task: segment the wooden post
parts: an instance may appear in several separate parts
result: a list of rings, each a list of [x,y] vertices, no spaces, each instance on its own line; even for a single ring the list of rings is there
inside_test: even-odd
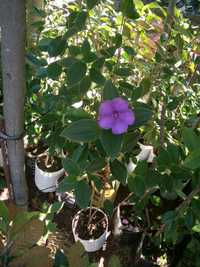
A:
[[[8,163],[7,146],[7,142],[5,140],[1,139],[0,140],[0,145],[2,156],[3,162],[3,166],[5,179],[9,194],[9,200],[12,201],[13,201],[13,190],[11,181],[10,176],[10,172]],[[2,120],[0,120],[0,131],[4,133],[5,131],[4,125],[4,121]]]
[[[4,106],[4,114],[6,135],[14,137],[22,135],[24,128],[24,113],[25,85],[25,50],[26,28],[26,15],[25,0],[0,0],[0,12],[2,28],[1,52],[2,60],[3,84]],[[23,138],[16,140],[8,140],[8,157],[10,169],[11,179],[13,187],[15,201],[17,205],[26,206],[28,201],[27,190],[27,186],[25,176],[25,162]]]

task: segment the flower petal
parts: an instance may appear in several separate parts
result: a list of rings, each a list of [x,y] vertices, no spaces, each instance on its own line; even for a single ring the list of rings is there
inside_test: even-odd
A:
[[[114,111],[122,112],[123,111],[127,111],[128,109],[128,102],[122,98],[120,97],[116,97],[118,98],[114,98],[112,101],[112,104]]]
[[[108,100],[103,102],[102,102],[99,108],[99,114],[100,116],[107,115],[112,115],[113,111],[112,102]]]
[[[112,133],[118,135],[116,134],[121,134],[127,132],[128,126],[126,123],[119,119],[115,119],[112,127]]]
[[[114,123],[114,119],[113,119],[112,115],[102,115],[104,116],[100,116],[98,122],[99,126],[104,129],[108,129],[112,128]]]
[[[135,122],[135,117],[134,112],[130,109],[126,110],[128,111],[120,112],[119,116],[120,120],[124,121],[126,124],[131,125]]]

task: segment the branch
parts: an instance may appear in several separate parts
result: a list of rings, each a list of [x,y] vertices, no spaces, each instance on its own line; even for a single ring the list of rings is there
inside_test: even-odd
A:
[[[191,192],[187,197],[175,210],[176,213],[178,213],[182,210],[187,206],[189,205],[193,198],[193,197],[199,193],[200,193],[200,186],[198,187]]]
[[[161,113],[160,126],[160,144],[162,148],[164,144],[164,135],[165,121],[166,105],[164,102],[162,105]]]
[[[180,212],[188,206],[189,206],[189,205],[191,202],[194,196],[198,194],[199,192],[200,194],[200,184],[199,187],[195,188],[187,197],[175,210],[176,213],[179,213]],[[166,225],[167,224],[165,224],[161,225],[161,228],[156,232],[155,236],[159,236],[160,234],[164,232]]]

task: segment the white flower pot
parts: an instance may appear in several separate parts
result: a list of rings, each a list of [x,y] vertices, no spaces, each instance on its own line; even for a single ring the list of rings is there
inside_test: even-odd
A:
[[[76,229],[79,221],[80,215],[83,211],[90,209],[90,208],[83,209],[78,212],[74,217],[72,223],[72,231],[74,236],[75,242],[80,241],[84,247],[87,252],[93,252],[97,251],[102,248],[110,233],[109,231],[108,233],[108,219],[106,214],[100,209],[94,207],[91,209],[96,210],[97,210],[102,213],[105,217],[107,225],[106,228],[105,232],[98,238],[96,239],[84,240],[80,238],[76,232]]]
[[[155,157],[154,151],[152,150],[154,150],[153,146],[149,146],[141,144],[140,145],[140,149],[141,149],[140,153],[136,156],[137,161],[147,161],[148,163],[152,163]]]
[[[57,182],[58,180],[64,173],[65,172],[63,168],[57,171],[53,172],[48,172],[44,171],[38,167],[37,162],[36,160],[35,165],[35,183],[38,189],[43,192],[52,192],[56,191],[57,186]]]

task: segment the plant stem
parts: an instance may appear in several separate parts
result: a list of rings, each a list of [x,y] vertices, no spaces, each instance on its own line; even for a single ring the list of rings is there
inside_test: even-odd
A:
[[[89,216],[89,220],[87,226],[88,227],[91,221],[91,217],[92,209],[93,202],[95,193],[95,186],[93,181],[91,182],[92,186],[92,191],[90,205]]]
[[[178,213],[182,210],[186,208],[186,206],[188,206],[192,200],[194,196],[198,194],[199,192],[200,194],[200,184],[199,187],[198,187],[191,192],[187,197],[175,210],[176,213]],[[167,224],[165,224],[161,225],[161,228],[156,232],[155,236],[159,236],[162,232],[164,232],[166,225]]]
[[[160,126],[160,146],[163,147],[164,145],[164,135],[165,121],[166,105],[164,102],[162,105],[161,113]]]
[[[92,220],[98,211],[99,210],[95,210],[91,216],[90,216],[87,227],[89,227],[89,226],[92,221]]]

